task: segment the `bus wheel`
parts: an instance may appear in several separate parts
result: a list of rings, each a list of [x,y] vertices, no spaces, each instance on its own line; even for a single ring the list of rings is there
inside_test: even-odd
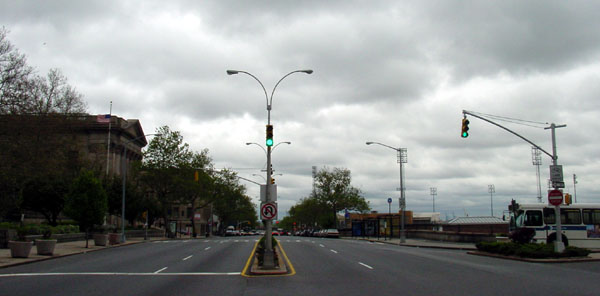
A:
[[[547,244],[553,244],[556,239],[556,233],[551,233],[547,238]],[[563,233],[562,237],[562,241],[565,247],[568,246],[568,239]]]

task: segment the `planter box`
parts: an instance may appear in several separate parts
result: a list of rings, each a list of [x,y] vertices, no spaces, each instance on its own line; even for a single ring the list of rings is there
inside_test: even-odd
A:
[[[93,234],[94,244],[97,246],[106,246],[108,241],[108,234]]]
[[[33,246],[33,242],[13,241],[9,241],[8,244],[9,249],[10,248],[11,252],[11,256],[14,258],[28,258],[32,247]]]
[[[35,240],[35,244],[37,249],[37,254],[40,255],[48,255],[52,256],[54,251],[57,240],[51,239],[43,239],[41,240]]]
[[[116,233],[109,233],[108,236],[109,244],[112,245],[118,244],[120,243],[121,235],[122,234]]]

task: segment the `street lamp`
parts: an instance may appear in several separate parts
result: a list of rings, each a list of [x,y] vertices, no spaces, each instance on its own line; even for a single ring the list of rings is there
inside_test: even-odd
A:
[[[406,206],[405,193],[405,189],[403,179],[403,163],[407,163],[407,148],[397,148],[384,144],[376,142],[366,142],[366,145],[376,144],[385,147],[392,149],[397,151],[397,160],[400,165],[400,207],[402,211],[401,227],[400,242],[404,244],[406,239],[405,230],[405,210]]]
[[[122,217],[121,221],[122,225],[122,235],[121,239],[122,243],[126,243],[125,228],[125,207],[126,185],[126,178],[127,168],[126,163],[127,145],[132,142],[141,138],[154,135],[155,136],[160,136],[163,134],[154,133],[156,134],[149,134],[143,135],[127,141],[123,144],[124,150],[124,152],[122,160],[122,168],[123,172],[122,177]]]
[[[237,70],[226,70],[228,75],[243,73],[248,75],[255,79],[260,85],[264,92],[266,100],[266,107],[268,115],[267,118],[267,126],[271,125],[270,114],[272,107],[273,95],[278,85],[287,77],[295,73],[313,74],[313,70],[298,70],[292,71],[282,77],[275,85],[269,97],[266,89],[261,81],[255,76],[249,72]],[[274,268],[274,258],[272,246],[272,220],[267,220],[265,224],[265,249],[264,262],[263,266],[267,268]],[[267,146],[266,155],[267,153],[267,174],[266,179],[271,181],[271,146]],[[271,185],[267,181],[266,194],[267,202],[271,202],[269,193]]]
[[[264,147],[263,148],[260,144],[253,142],[247,142],[246,145],[255,145],[259,146],[267,155],[267,152]],[[291,142],[289,141],[283,141],[285,142],[281,142],[275,145],[272,149],[273,150],[278,146],[281,144],[286,144],[291,145]]]

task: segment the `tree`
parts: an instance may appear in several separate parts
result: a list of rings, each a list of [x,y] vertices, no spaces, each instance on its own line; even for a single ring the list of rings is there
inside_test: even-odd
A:
[[[56,226],[58,217],[64,207],[65,201],[64,197],[68,192],[68,185],[64,179],[58,178],[61,176],[49,176],[46,178],[37,178],[27,183],[23,191],[23,196],[22,207],[29,210],[35,211],[42,214],[51,226]]]
[[[245,193],[245,187],[239,183],[236,173],[228,170],[221,170],[216,176],[215,180],[214,199],[214,209],[216,213],[220,218],[222,228],[229,225],[233,225],[237,226],[237,223],[244,221],[249,221],[252,227],[258,219],[255,207],[251,200]]]
[[[74,181],[66,197],[65,204],[65,214],[79,223],[80,229],[84,229],[86,233],[86,249],[88,246],[88,238],[91,228],[95,225],[101,224],[108,209],[106,192],[104,190],[101,183],[94,175],[92,171],[83,171]]]
[[[192,158],[193,154],[189,149],[189,145],[183,142],[183,138],[179,131],[171,131],[167,125],[157,128],[156,133],[161,134],[152,139],[149,144],[147,149],[144,153],[144,159],[141,170],[142,170],[141,179],[144,185],[154,193],[165,223],[168,221],[168,209],[174,204],[178,202],[181,183],[181,167],[185,168]],[[171,228],[167,227],[168,235]]]
[[[365,199],[362,197],[359,189],[351,186],[351,175],[350,170],[346,169],[336,168],[329,170],[326,168],[321,170],[316,174],[315,181],[315,189],[313,196],[323,208],[324,207],[330,216],[325,226],[328,227],[336,227],[337,213],[342,210],[349,210],[365,212],[369,210],[369,206]]]
[[[47,178],[60,181],[54,185],[69,184],[79,171],[81,163],[73,152],[77,150],[73,136],[73,128],[79,124],[79,120],[73,120],[70,115],[84,113],[86,108],[83,96],[67,83],[66,77],[57,69],[51,69],[46,77],[36,75],[34,69],[28,65],[25,56],[14,47],[7,38],[8,31],[3,26],[0,30],[0,182],[0,202],[3,206],[0,212],[1,218],[19,211],[19,204],[24,205],[45,215],[48,209],[35,208],[22,197],[24,190],[28,190],[28,199],[38,198],[49,204],[61,205],[61,200],[52,201],[48,199],[52,196],[62,199],[58,195],[36,196],[31,195],[34,191],[42,192],[49,189],[47,183],[35,181]],[[41,188],[31,188],[25,184],[32,186],[41,186]]]

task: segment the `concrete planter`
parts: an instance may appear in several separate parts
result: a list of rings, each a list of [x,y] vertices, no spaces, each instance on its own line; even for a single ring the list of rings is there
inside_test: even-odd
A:
[[[16,241],[9,241],[8,244],[9,249],[10,248],[11,252],[11,256],[14,258],[28,258],[33,245],[33,242]]]
[[[116,233],[109,233],[108,236],[109,244],[112,245],[118,244],[120,243],[121,235],[122,234]]]
[[[97,246],[106,246],[108,241],[108,235],[106,234],[93,234],[94,244]]]
[[[37,249],[37,254],[40,255],[48,255],[52,256],[57,242],[57,240],[53,239],[39,239],[34,241]]]

